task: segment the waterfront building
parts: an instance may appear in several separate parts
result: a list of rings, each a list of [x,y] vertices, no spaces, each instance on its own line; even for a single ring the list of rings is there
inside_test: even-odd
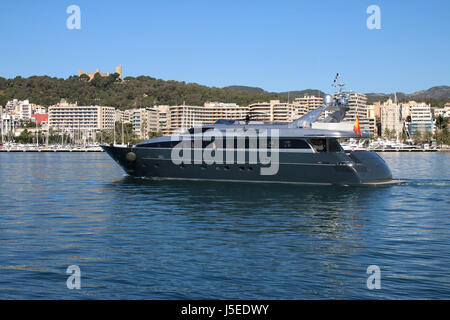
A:
[[[139,108],[137,109],[131,109],[130,112],[130,124],[131,122],[133,132],[138,138],[143,139],[144,133],[145,132],[143,123],[145,118],[145,108]]]
[[[153,108],[139,108],[130,110],[130,122],[132,125],[132,129],[135,135],[140,139],[148,139],[150,132],[159,132],[159,113],[157,109]]]
[[[77,129],[82,130],[110,130],[114,129],[115,111],[114,107],[104,106],[79,106],[76,104],[71,104],[62,99],[61,102],[48,108],[48,117],[49,127],[62,130],[73,130]]]
[[[249,114],[251,119],[256,121],[279,122],[287,122],[292,121],[295,115],[294,112],[295,109],[293,104],[287,103],[281,103],[280,100],[271,100],[270,102],[256,103],[249,105]]]
[[[88,76],[90,82],[94,77],[97,72],[100,76],[105,77],[109,76],[111,73],[108,72],[104,73],[100,72],[100,69],[97,68],[95,72],[84,72],[84,70],[80,69],[78,72],[78,76],[84,75],[83,74]],[[119,78],[122,80],[123,79],[122,72],[122,67],[120,66],[115,66],[115,73],[119,74]]]
[[[147,108],[146,111],[146,124],[145,122],[146,128],[146,132],[147,134],[151,133],[155,133],[160,131],[159,120],[159,113],[157,109],[153,108]]]
[[[366,117],[371,118],[376,118],[375,113],[375,106],[373,105],[367,105],[367,112]]]
[[[322,106],[323,104],[323,98],[318,96],[314,96],[313,95],[309,96],[306,96],[295,98],[293,104],[297,118],[302,116],[309,112]]]
[[[395,131],[396,134],[401,134],[403,127],[403,122],[401,116],[401,111],[400,106],[392,101],[392,99],[389,99],[381,105],[381,135],[385,135],[387,130],[391,131]]]
[[[34,105],[27,100],[28,99],[21,101],[17,99],[14,99],[7,102],[5,106],[5,113],[11,114],[16,116],[16,120],[23,122],[30,121],[32,114],[46,114],[46,108],[38,105]]]
[[[14,135],[16,125],[15,116],[6,112],[1,112],[0,115],[1,115],[0,120],[0,132],[5,136]]]
[[[362,130],[367,131],[371,134],[374,135],[378,133],[377,126],[377,119],[375,115],[375,111],[376,109],[375,105],[368,105],[367,108],[367,112],[365,117],[360,119],[360,126]]]
[[[130,123],[130,112],[129,110],[125,110],[123,111],[119,109],[116,109],[115,112],[115,122],[126,123]]]
[[[361,130],[369,132],[372,135],[376,134],[378,132],[376,124],[376,119],[374,118],[364,117],[359,120],[359,123]]]
[[[23,121],[30,121],[33,109],[32,108],[32,104],[27,100],[25,100],[19,103],[19,119]]]
[[[450,104],[446,104],[443,108],[436,108],[434,111],[434,115],[435,117],[442,116],[444,118],[450,118]]]
[[[348,95],[348,105],[349,109],[346,114],[344,121],[355,121],[357,116],[359,117],[360,121],[367,116],[367,99],[366,95],[360,93],[354,92],[349,92]],[[335,99],[336,97],[336,92],[334,95]]]
[[[5,106],[6,112],[8,112],[10,114],[16,114],[16,111],[18,114],[19,107],[19,103],[22,102],[17,99],[13,99],[13,100],[8,101]]]
[[[46,125],[48,122],[48,114],[32,114],[31,118],[33,122],[35,122],[40,125]]]
[[[47,112],[46,108],[38,105],[33,105],[33,113],[36,114],[47,114]]]
[[[167,105],[159,105],[153,107],[158,111],[159,123],[159,131],[164,135],[168,135],[169,130],[167,123],[167,115],[169,106]]]
[[[375,105],[373,108],[373,113],[371,113],[367,105],[367,95],[355,92],[348,92],[348,108],[349,108],[343,121],[346,122],[354,122],[358,116],[361,130],[366,131],[372,134],[376,133],[376,122],[375,111],[377,108]],[[333,98],[337,98],[337,93],[335,93]]]
[[[410,108],[411,116],[411,122],[409,128],[411,135],[416,131],[425,132],[434,132],[434,127],[433,120],[430,105],[424,103],[412,104]]]
[[[27,100],[20,101],[16,99],[7,102],[6,106],[5,107],[7,113],[17,115],[18,120],[23,121],[21,122],[29,121],[31,120],[31,116],[33,112],[33,108],[31,103]]]
[[[372,111],[373,109],[373,118],[378,119],[378,121],[381,117],[381,103],[380,101],[376,101],[378,102],[374,102],[371,106]]]
[[[176,106],[169,106],[166,111],[167,131],[169,135],[177,131],[184,131],[192,127],[196,127],[207,124],[211,124],[220,119],[244,119],[248,113],[249,107],[243,107],[233,103],[208,102],[201,106],[188,106],[184,105]]]
[[[407,119],[411,114],[410,110],[411,106],[411,105],[415,105],[418,103],[414,101],[411,101],[407,103],[402,103],[400,104],[401,118],[402,120],[406,121]]]

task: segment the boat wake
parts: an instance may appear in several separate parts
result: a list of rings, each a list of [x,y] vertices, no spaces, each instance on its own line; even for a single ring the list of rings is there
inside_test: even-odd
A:
[[[401,185],[427,187],[427,186],[434,187],[450,187],[450,180],[444,180],[424,179],[401,179],[404,181]]]

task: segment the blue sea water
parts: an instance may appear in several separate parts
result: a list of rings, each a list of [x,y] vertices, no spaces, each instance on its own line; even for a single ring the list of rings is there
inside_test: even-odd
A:
[[[327,187],[199,182],[161,182],[129,177],[105,153],[0,153],[0,299],[357,299],[450,299],[450,153],[380,153],[392,170],[395,178],[406,180],[403,185],[384,187]],[[71,265],[79,265],[81,272],[81,290],[68,290],[66,268]],[[366,285],[369,265],[378,265],[381,271],[381,289],[369,290]]]

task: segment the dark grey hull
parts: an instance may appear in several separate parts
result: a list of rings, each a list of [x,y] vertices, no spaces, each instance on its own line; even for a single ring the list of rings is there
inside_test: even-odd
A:
[[[392,182],[391,171],[382,158],[373,152],[360,151],[354,152],[310,153],[279,152],[279,169],[275,175],[261,175],[261,167],[268,167],[267,165],[257,164],[215,164],[211,165],[201,164],[187,164],[175,165],[171,159],[171,149],[114,147],[110,146],[101,147],[130,175],[140,177],[147,177],[155,179],[184,180],[203,180],[226,181],[306,184],[329,185],[354,185],[383,184]]]

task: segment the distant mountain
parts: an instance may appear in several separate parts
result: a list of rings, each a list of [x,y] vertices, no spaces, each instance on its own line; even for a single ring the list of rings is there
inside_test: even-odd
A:
[[[450,86],[438,86],[428,89],[415,92],[410,94],[406,94],[401,92],[396,92],[398,100],[435,100],[439,101],[444,100],[450,100]],[[287,97],[289,93],[290,98],[302,97],[308,95],[322,96],[325,94],[323,91],[315,89],[309,89],[286,92],[268,92],[261,88],[255,87],[234,85],[232,86],[224,87],[224,89],[228,89],[234,91],[240,91],[252,94],[270,94],[277,95],[281,97]],[[366,94],[370,101],[382,100],[386,100],[390,97],[394,97],[394,93],[387,94],[385,93],[366,93]]]
[[[278,95],[287,97],[289,95],[290,98],[294,98],[306,96],[311,95],[323,97],[326,94],[320,90],[314,89],[305,89],[307,90],[293,91],[285,92],[281,92],[277,93]]]
[[[414,100],[429,103],[434,107],[443,105],[447,102],[450,102],[450,86],[437,86],[426,90],[423,90],[408,94],[400,92],[396,92],[398,101]],[[225,89],[243,92],[250,94],[259,94],[264,95],[269,94],[281,97],[287,98],[289,93],[290,100],[307,95],[324,96],[325,94],[323,91],[315,89],[309,89],[286,92],[268,92],[261,88],[257,87],[241,86],[236,85],[223,88]],[[387,94],[385,93],[366,93],[369,103],[372,103],[376,101],[385,101],[390,98],[394,99],[394,93]]]
[[[406,94],[401,92],[396,92],[397,99],[401,101],[410,100],[422,101],[425,102],[430,103],[434,106],[438,106],[450,101],[450,86],[437,86],[429,89],[425,90],[418,91],[410,94]],[[379,100],[383,101],[394,97],[394,93],[389,94],[379,93],[367,93],[367,95],[369,102],[377,101]]]
[[[450,99],[450,86],[437,86],[431,88],[427,90],[418,91],[408,95],[406,96],[413,98],[418,97],[416,98],[421,98],[442,99]]]

